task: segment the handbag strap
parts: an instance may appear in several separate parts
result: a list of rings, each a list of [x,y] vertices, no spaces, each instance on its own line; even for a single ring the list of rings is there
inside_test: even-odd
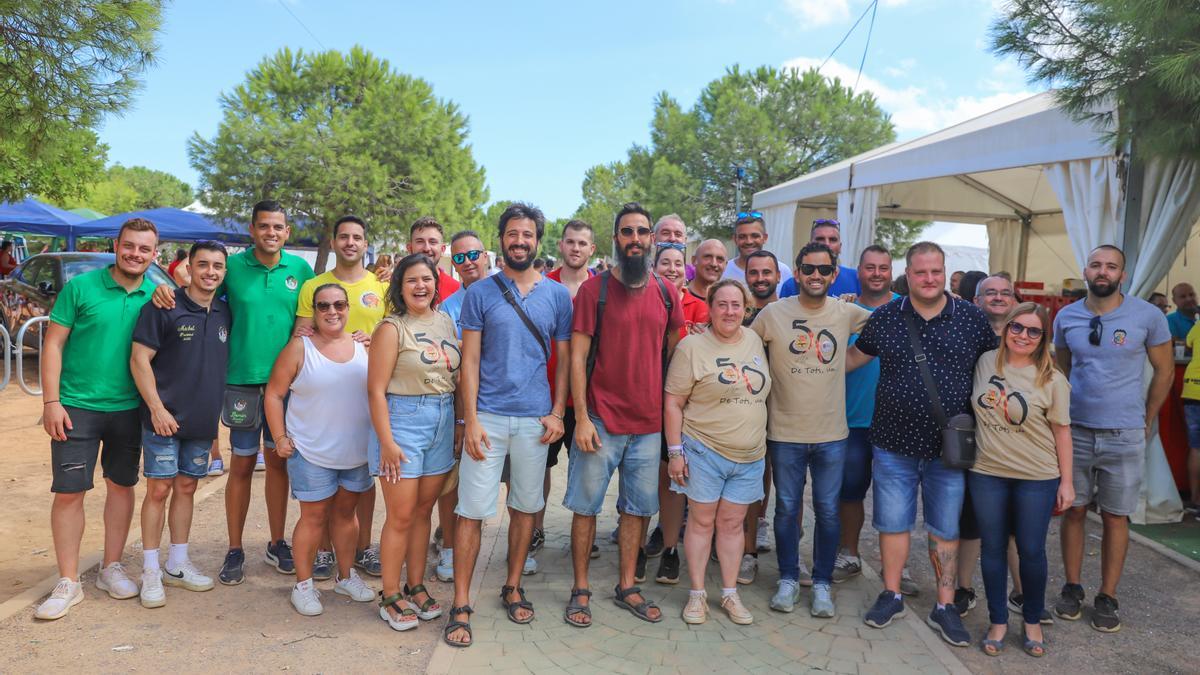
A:
[[[945,429],[948,424],[948,419],[943,408],[937,386],[929,367],[921,338],[912,316],[904,312],[903,305],[900,312],[904,320],[911,343],[915,359],[923,381],[931,400],[933,417],[941,429]]]
[[[502,292],[503,296],[512,307],[539,345],[547,362],[549,361],[549,349],[547,345],[543,340],[542,336],[535,325],[516,300],[510,288],[499,278],[501,274],[491,275],[491,278]]]

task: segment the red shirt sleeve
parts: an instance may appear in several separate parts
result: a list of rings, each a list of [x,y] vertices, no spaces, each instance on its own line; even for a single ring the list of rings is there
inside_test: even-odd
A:
[[[591,336],[595,334],[595,322],[600,284],[603,280],[604,276],[595,276],[590,278],[581,285],[576,295],[573,305],[573,314],[572,331],[581,333]]]

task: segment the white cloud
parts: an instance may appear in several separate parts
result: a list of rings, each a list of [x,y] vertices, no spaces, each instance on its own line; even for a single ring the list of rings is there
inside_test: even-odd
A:
[[[850,14],[849,7],[849,0],[784,0],[784,4],[788,11],[807,24],[813,27],[822,26],[849,19]]]
[[[911,85],[900,87],[887,85],[865,74],[857,78],[857,69],[831,59],[821,72],[825,76],[839,78],[843,85],[852,87],[858,79],[858,91],[871,91],[883,109],[891,114],[899,136],[903,138],[929,133],[978,116],[1031,96],[1033,92],[1022,89],[999,91],[980,97],[931,94],[927,89]],[[782,67],[803,70],[820,66],[821,60],[802,57],[786,61]]]

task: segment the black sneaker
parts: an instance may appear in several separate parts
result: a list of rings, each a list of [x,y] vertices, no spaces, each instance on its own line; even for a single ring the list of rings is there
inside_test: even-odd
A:
[[[336,565],[336,559],[334,553],[331,551],[318,550],[314,562],[312,569],[312,578],[315,580],[327,580],[332,578]]]
[[[1082,604],[1085,598],[1085,592],[1081,585],[1068,583],[1063,586],[1059,600],[1055,606],[1054,611],[1061,618],[1073,621],[1078,620],[1081,616],[1081,610]]]
[[[282,574],[294,574],[295,570],[293,557],[291,548],[285,540],[281,539],[267,545],[265,558],[266,562]]]
[[[658,557],[663,554],[664,546],[664,540],[661,525],[653,530],[644,549],[647,557],[652,558]]]
[[[239,548],[228,550],[222,567],[219,574],[219,581],[225,585],[236,585],[241,584],[244,580],[244,575],[243,568],[245,557],[243,549]]]
[[[907,612],[902,598],[896,598],[893,592],[885,589],[881,592],[873,606],[864,616],[864,623],[874,628],[883,628],[889,625],[894,619],[903,617]]]
[[[678,583],[680,571],[680,560],[678,552],[676,548],[665,549],[662,553],[658,571],[656,577],[656,582],[663,584],[673,585]]]
[[[589,558],[594,559],[598,559],[600,556],[600,550],[599,546],[595,543],[593,543],[590,550]]]
[[[977,601],[976,591],[972,588],[959,587],[955,591],[953,605],[960,616],[965,616],[971,609],[975,608]]]
[[[535,553],[543,548],[545,541],[544,529],[539,528],[534,528],[529,549],[529,553],[531,554]]]
[[[639,549],[635,570],[635,583],[644,583],[646,576],[646,572],[647,556],[644,548]]]
[[[1094,607],[1091,620],[1091,626],[1098,631],[1108,633],[1115,633],[1121,629],[1121,623],[1117,613],[1119,606],[1116,599],[1103,593],[1098,593],[1094,599]]]
[[[939,609],[935,606],[925,622],[941,635],[942,639],[949,644],[959,647],[970,646],[970,635],[963,625],[960,615],[949,606]]]
[[[1008,598],[1008,605],[1010,610],[1018,614],[1023,614],[1023,595],[1013,591]],[[1054,625],[1055,622],[1051,613],[1048,609],[1043,608],[1039,618],[1039,623],[1043,625]]]

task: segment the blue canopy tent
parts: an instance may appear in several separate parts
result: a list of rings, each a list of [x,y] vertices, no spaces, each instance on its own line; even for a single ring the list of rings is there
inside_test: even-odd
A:
[[[85,236],[80,227],[87,219],[73,213],[43,203],[31,198],[27,198],[20,202],[0,202],[0,230],[65,238],[68,250],[74,250],[76,237]]]
[[[116,214],[108,217],[90,221],[77,228],[78,235],[83,236],[116,237],[122,224],[131,218],[142,218],[150,221],[157,227],[160,241],[190,241],[215,240],[230,244],[249,245],[250,239],[245,226],[239,223],[219,221],[204,215],[175,208],[164,207],[160,208]]]

